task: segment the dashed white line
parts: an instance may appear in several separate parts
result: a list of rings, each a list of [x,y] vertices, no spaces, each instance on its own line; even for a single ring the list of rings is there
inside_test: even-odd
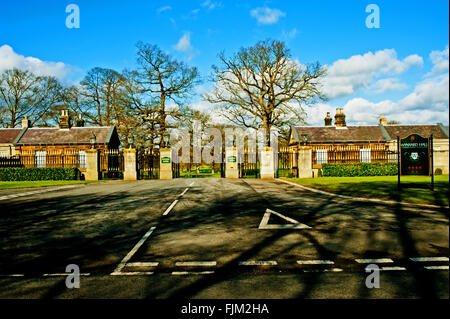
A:
[[[152,275],[155,273],[153,272],[114,272],[109,275],[116,276],[139,276],[148,275]]]
[[[190,188],[186,188],[180,195],[180,197],[184,195],[189,189]]]
[[[24,274],[0,274],[0,277],[24,277]]]
[[[166,210],[163,214],[163,216],[166,216],[173,208],[178,202],[178,200],[175,200]]]
[[[425,269],[430,270],[449,270],[449,266],[424,266]]]
[[[409,259],[415,262],[442,262],[449,261],[449,258],[447,257],[414,257],[416,258],[411,258]]]
[[[380,270],[385,271],[405,271],[406,269],[405,267],[401,267],[395,266],[390,267],[386,266],[387,267],[381,267]]]
[[[189,261],[187,262],[176,262],[176,264],[175,265],[179,267],[198,267],[196,266],[205,267],[210,267],[218,265],[216,261]]]
[[[275,261],[254,261],[250,260],[248,261],[240,261],[238,264],[241,266],[273,266],[277,265],[277,262]]]
[[[73,275],[73,273],[46,273],[41,276],[47,277],[51,277],[64,276]],[[81,273],[78,275],[83,276],[90,276],[90,273]]]
[[[177,276],[186,275],[201,275],[214,274],[214,271],[207,271],[197,272],[193,272],[181,271],[183,272],[177,271],[175,271],[170,274],[175,275],[179,275]]]
[[[146,240],[152,233],[156,227],[151,227],[147,232],[134,247],[123,259],[114,271],[113,273],[120,273],[120,271],[124,268],[126,264],[136,252],[143,244]]]
[[[312,273],[329,272],[341,272],[344,270],[340,268],[333,268],[331,269],[306,269],[302,271],[306,273]]]
[[[134,262],[132,263],[127,263],[126,266],[129,267],[157,267],[159,264],[159,262]]]
[[[194,185],[195,182],[193,182],[189,185],[190,187]]]
[[[355,259],[356,262],[361,264],[376,263],[393,263],[393,260],[389,258],[380,258],[376,259]]]
[[[330,265],[335,263],[334,262],[330,260],[298,260],[297,263],[301,265],[315,265],[326,264]]]

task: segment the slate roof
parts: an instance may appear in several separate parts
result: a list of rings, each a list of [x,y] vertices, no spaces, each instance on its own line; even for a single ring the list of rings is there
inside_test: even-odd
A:
[[[428,138],[432,133],[434,139],[444,139],[449,138],[441,128],[439,125],[385,125],[384,127],[392,139],[396,139],[397,135],[398,137],[403,138],[413,133],[417,133],[422,135]]]
[[[448,129],[439,123],[434,125],[384,125],[362,126],[347,126],[344,128],[338,128],[334,126],[308,127],[309,126],[297,127],[291,127],[296,142],[300,142],[302,138],[302,134],[308,134],[308,142],[313,143],[347,142],[383,142],[393,140],[398,136],[402,138],[414,133],[418,133],[428,138],[432,133],[435,139],[448,139]]]
[[[302,134],[308,134],[308,142],[316,143],[319,142],[339,142],[362,141],[368,142],[369,141],[386,141],[387,137],[383,133],[379,126],[347,126],[344,128],[337,128],[334,126],[312,127],[295,127],[294,134],[296,140],[300,141]]]
[[[94,132],[96,139],[96,144],[108,144],[115,129],[113,125],[108,127],[73,127],[69,129],[49,128],[28,128],[22,136],[16,143],[18,145],[54,144],[90,144],[90,138]]]
[[[20,128],[0,128],[0,144],[13,144],[13,143],[19,135],[21,133],[22,129]]]

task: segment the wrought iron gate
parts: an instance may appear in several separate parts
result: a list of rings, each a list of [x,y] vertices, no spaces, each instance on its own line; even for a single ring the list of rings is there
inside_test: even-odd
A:
[[[137,159],[138,179],[159,179],[160,162],[159,158],[159,154],[154,154],[148,150],[144,150],[137,153]]]

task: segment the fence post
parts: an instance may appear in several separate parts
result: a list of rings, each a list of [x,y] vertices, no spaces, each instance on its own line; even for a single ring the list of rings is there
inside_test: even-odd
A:
[[[299,153],[298,166],[299,172],[298,174],[299,178],[312,178],[312,148],[307,146],[301,146],[299,149]]]
[[[127,181],[137,180],[137,172],[136,149],[126,149],[123,151],[124,161],[124,180]]]
[[[231,178],[235,179],[239,178],[239,173],[238,156],[236,147],[227,147],[225,151],[225,159],[226,163],[225,172],[225,177],[227,178]]]
[[[261,151],[261,164],[260,173],[261,179],[273,179],[274,177],[274,156],[273,149],[270,147],[265,147],[265,149]]]
[[[86,150],[86,165],[85,180],[90,180],[92,181],[99,180],[99,163],[98,150],[94,149],[88,149],[90,150]]]
[[[163,180],[168,180],[173,178],[172,171],[172,149],[170,148],[161,148],[160,151],[160,179]]]

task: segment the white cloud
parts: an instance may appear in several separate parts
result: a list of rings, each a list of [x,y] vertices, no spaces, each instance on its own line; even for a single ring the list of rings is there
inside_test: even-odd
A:
[[[432,51],[430,54],[430,58],[433,64],[433,68],[431,72],[432,73],[437,73],[444,72],[449,70],[449,45],[447,44],[446,48],[442,51]]]
[[[8,69],[16,68],[29,71],[37,75],[46,76],[54,76],[60,80],[65,81],[70,72],[74,71],[74,68],[62,62],[53,62],[43,61],[37,58],[33,57],[26,57],[22,55],[15,53],[13,49],[8,45],[4,45],[0,47],[0,73]]]
[[[187,54],[188,58],[188,60],[190,60],[195,56],[194,49],[191,43],[191,33],[187,31],[185,31],[182,36],[179,40],[177,44],[173,46],[174,49],[181,52]]]
[[[220,1],[216,1],[206,0],[201,5],[201,6],[206,8],[210,10],[220,7],[221,7],[222,3]]]
[[[377,81],[374,85],[376,89],[375,93],[383,93],[387,91],[404,90],[408,88],[408,85],[404,84],[405,83],[400,83],[398,78],[387,78],[385,79],[381,79]]]
[[[298,32],[299,31],[295,28],[291,29],[293,30],[287,31],[283,30],[282,33],[282,37],[285,39],[293,39],[297,36]]]
[[[427,79],[417,85],[412,93],[402,99],[399,104],[403,110],[432,109],[441,111],[449,108],[449,75],[448,73],[428,79]]]
[[[156,12],[161,13],[165,11],[168,11],[172,9],[172,7],[167,5],[167,6],[160,7],[160,8],[156,10],[158,11]]]
[[[423,66],[423,59],[419,56],[415,54],[409,56],[402,60],[398,60],[396,51],[392,49],[385,49],[374,53],[370,52],[363,55],[355,55],[347,59],[342,59],[338,60],[328,67],[328,71],[323,83],[323,91],[327,97],[332,98],[353,94],[358,89],[364,87],[369,87],[373,79],[385,75],[395,75],[403,73],[414,66]]]
[[[286,13],[285,13],[278,9],[273,9],[266,7],[259,7],[250,11],[251,16],[257,19],[257,20],[260,24],[264,24],[268,25],[277,23],[280,18],[286,16]]]

